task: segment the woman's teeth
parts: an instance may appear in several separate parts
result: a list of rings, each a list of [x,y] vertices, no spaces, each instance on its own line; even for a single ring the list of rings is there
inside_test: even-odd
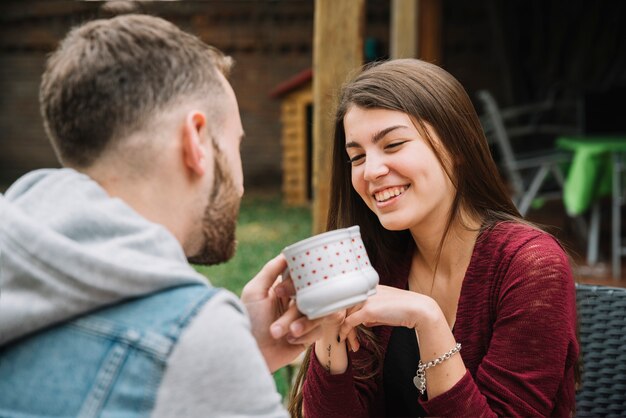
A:
[[[377,202],[382,202],[386,201],[403,193],[408,187],[409,186],[403,186],[401,187],[393,187],[380,192],[374,194],[374,196]]]

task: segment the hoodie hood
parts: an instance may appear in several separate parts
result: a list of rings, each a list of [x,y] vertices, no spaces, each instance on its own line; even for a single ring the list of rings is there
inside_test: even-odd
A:
[[[31,172],[20,179],[0,199],[0,345],[45,327],[65,321],[93,310],[131,298],[172,287],[193,284],[208,284],[207,279],[190,266],[178,241],[166,228],[145,219],[121,200],[109,197],[105,190],[89,177],[71,169],[50,169]]]

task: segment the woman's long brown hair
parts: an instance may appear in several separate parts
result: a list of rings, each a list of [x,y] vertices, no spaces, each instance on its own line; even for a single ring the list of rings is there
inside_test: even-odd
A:
[[[389,231],[382,226],[376,216],[366,205],[353,188],[351,182],[351,168],[345,148],[344,116],[352,105],[365,109],[384,109],[402,112],[410,116],[418,130],[425,137],[456,188],[456,192],[439,248],[443,247],[443,241],[453,221],[459,217],[462,210],[471,217],[482,221],[483,227],[488,227],[500,221],[511,220],[521,221],[521,216],[512,201],[491,154],[476,112],[464,88],[454,77],[438,66],[416,59],[401,59],[370,65],[342,88],[336,113],[332,163],[330,204],[327,225],[328,230],[356,225],[360,226],[362,237],[372,264],[382,278],[387,277],[397,260],[398,254],[403,254],[413,243],[408,231]],[[300,369],[291,393],[289,411],[293,417],[302,417],[302,388],[308,368],[312,348],[310,347]],[[359,336],[370,344],[376,345],[374,334],[370,332]],[[435,142],[428,133],[427,126],[431,127],[440,140]],[[374,359],[378,368],[382,367],[382,358]]]

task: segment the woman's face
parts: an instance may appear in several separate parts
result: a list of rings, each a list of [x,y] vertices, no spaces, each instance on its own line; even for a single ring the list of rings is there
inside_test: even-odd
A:
[[[389,230],[437,228],[445,224],[455,192],[453,185],[427,141],[417,130],[409,116],[403,112],[380,109],[365,109],[352,105],[344,117],[344,125],[346,141],[346,150],[350,159],[352,186],[368,206],[378,217],[382,225]],[[438,144],[439,140],[434,131],[429,128],[430,137]]]

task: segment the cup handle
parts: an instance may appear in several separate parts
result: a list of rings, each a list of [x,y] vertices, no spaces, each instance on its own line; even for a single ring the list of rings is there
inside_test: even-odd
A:
[[[287,280],[292,280],[289,271],[289,267],[286,267],[281,274],[281,278],[280,281],[283,282]],[[291,300],[295,300],[296,296],[295,295],[291,295],[290,298]]]

